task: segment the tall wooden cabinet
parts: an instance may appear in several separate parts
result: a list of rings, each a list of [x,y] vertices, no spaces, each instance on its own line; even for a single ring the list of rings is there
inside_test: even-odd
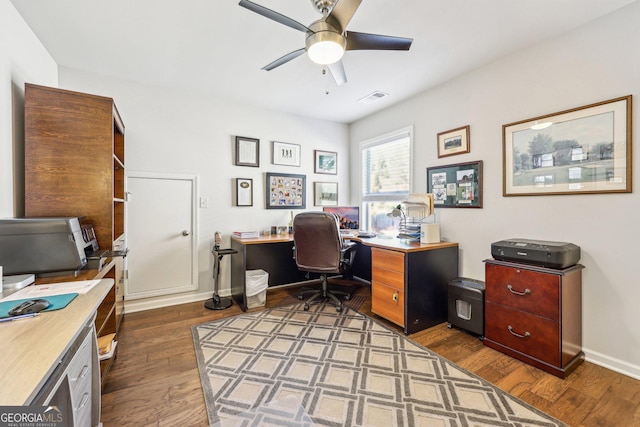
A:
[[[58,89],[27,84],[25,88],[25,214],[30,217],[43,216],[83,216],[85,221],[92,224],[101,249],[115,249],[124,237],[124,126],[113,100],[109,98]]]
[[[83,223],[92,224],[100,250],[118,251],[125,249],[125,164],[124,125],[112,98],[29,84],[25,84],[25,217],[80,217]],[[108,259],[103,270],[89,270],[75,277],[75,280],[108,277],[115,279],[115,287],[105,300],[98,314],[98,334],[116,333],[123,314],[125,270],[122,258]],[[45,280],[48,281],[74,280],[74,277],[63,277]],[[105,373],[110,362],[101,364]]]

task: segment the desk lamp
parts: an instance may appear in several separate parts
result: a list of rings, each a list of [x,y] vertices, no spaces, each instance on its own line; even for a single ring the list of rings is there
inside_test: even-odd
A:
[[[205,301],[205,308],[213,310],[220,310],[228,308],[232,305],[232,299],[229,297],[220,297],[218,294],[219,280],[220,266],[220,262],[225,255],[236,254],[238,251],[230,248],[225,249],[221,249],[220,245],[222,242],[221,233],[216,230],[214,237],[214,246],[212,250],[214,257],[214,266],[213,270],[214,286],[214,290],[213,297]]]

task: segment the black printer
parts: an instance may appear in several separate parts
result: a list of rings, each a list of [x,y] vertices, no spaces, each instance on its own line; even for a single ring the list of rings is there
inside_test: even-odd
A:
[[[563,269],[577,264],[580,259],[580,247],[571,243],[523,239],[519,238],[511,238],[513,239],[502,240],[491,244],[491,253],[494,259],[505,261],[511,261],[557,269]]]

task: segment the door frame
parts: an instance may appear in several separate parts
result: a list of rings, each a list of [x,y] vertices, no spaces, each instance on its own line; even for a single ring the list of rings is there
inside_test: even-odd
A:
[[[125,182],[125,188],[128,188],[128,178],[179,180],[183,181],[187,181],[191,183],[191,198],[192,202],[191,229],[191,284],[187,286],[183,286],[167,288],[157,291],[152,291],[140,292],[133,295],[129,294],[128,283],[125,287],[125,300],[130,300],[168,295],[191,291],[195,291],[199,289],[198,276],[198,237],[199,233],[198,226],[198,205],[199,177],[195,174],[187,174],[156,172],[130,171],[126,171]],[[127,192],[127,200],[131,193]],[[127,213],[127,223],[129,220],[128,211]],[[127,265],[127,269],[131,268]]]

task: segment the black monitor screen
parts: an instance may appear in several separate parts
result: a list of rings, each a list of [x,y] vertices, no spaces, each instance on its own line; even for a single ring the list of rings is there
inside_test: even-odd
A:
[[[339,221],[340,229],[347,230],[359,230],[359,207],[355,206],[351,207],[326,207],[326,206],[322,208],[324,212],[329,212],[338,215]]]

